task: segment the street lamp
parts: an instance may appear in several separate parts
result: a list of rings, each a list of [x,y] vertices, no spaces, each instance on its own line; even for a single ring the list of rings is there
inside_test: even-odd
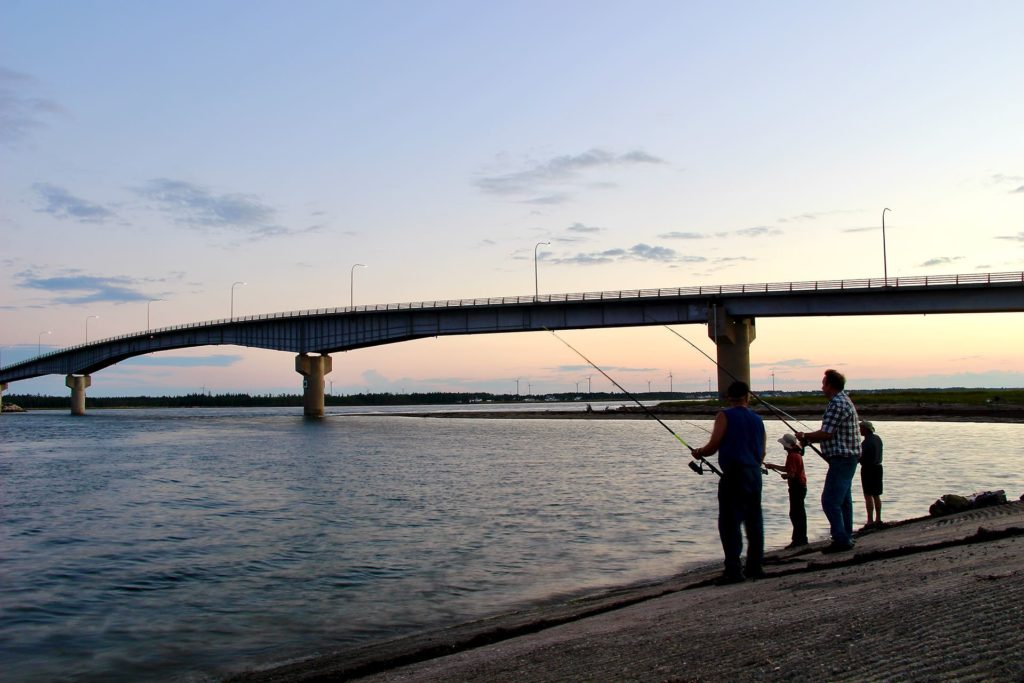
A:
[[[41,355],[41,336],[46,335],[52,334],[52,331],[43,331],[39,333],[37,340],[37,356]]]
[[[161,299],[153,299],[147,301],[147,325],[146,329],[148,330],[152,329],[150,323],[150,307],[151,303],[165,300]]]
[[[535,264],[535,302],[539,296],[539,287],[538,264],[538,250],[539,246],[544,245],[550,245],[550,242],[546,241],[538,242],[535,246],[535,256],[534,260]]]
[[[772,385],[772,391],[774,394],[775,390],[775,370],[773,367],[771,371]]]
[[[364,264],[356,263],[351,267],[350,272],[350,308],[354,307],[354,271],[356,267],[369,267]]]
[[[231,299],[230,318],[234,319],[233,309],[234,293],[235,287],[239,285],[245,286],[248,283],[241,281],[237,281],[232,284],[231,289]]]
[[[886,245],[885,232],[885,213],[892,210],[888,208],[884,208],[882,214],[882,223],[883,245],[883,261],[885,286],[888,286],[887,267]]]
[[[89,319],[95,318],[97,319],[101,316],[97,315],[91,315],[86,318],[85,323],[85,342],[88,343],[88,327]]]
[[[670,382],[670,389],[669,394],[673,393],[673,375],[671,371],[668,375],[668,378]]]

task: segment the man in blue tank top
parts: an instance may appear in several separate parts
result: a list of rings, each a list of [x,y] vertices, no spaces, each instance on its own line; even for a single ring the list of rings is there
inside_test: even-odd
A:
[[[716,414],[712,435],[706,445],[692,450],[693,458],[701,458],[718,452],[722,476],[719,482],[719,509],[718,528],[725,556],[725,572],[717,581],[720,585],[739,582],[747,578],[760,578],[764,576],[762,564],[764,541],[761,501],[762,481],[762,465],[766,452],[766,438],[763,420],[749,408],[749,387],[745,382],[735,381],[728,387],[726,395],[731,407]],[[748,543],[745,572],[741,563],[742,543],[741,526],[745,528]]]

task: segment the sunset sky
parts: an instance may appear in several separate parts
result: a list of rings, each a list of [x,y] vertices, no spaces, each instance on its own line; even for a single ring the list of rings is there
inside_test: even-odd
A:
[[[229,316],[244,315],[309,308],[533,294],[535,245],[541,293],[875,277],[883,276],[881,216],[886,213],[886,261],[889,277],[1024,271],[1024,3],[1008,2],[493,2],[199,1],[154,2],[0,0],[0,363],[6,365],[63,346],[146,329],[153,328]],[[1024,314],[758,320],[751,356],[754,389],[813,389],[828,366],[845,371],[852,389],[918,386],[1024,386]],[[542,393],[611,387],[549,334],[533,333],[432,339],[337,354],[328,381],[333,392],[471,390]],[[300,392],[292,354],[227,346],[191,349],[133,359],[95,374],[89,395]],[[705,389],[714,367],[664,328],[569,331],[563,335],[632,391],[658,390]],[[66,393],[63,376],[12,383],[8,392]],[[675,328],[713,355],[705,326]]]

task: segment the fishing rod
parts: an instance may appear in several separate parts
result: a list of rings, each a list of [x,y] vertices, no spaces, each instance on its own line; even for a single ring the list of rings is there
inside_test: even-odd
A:
[[[549,328],[544,328],[601,374],[633,401],[651,418],[655,420],[684,446],[692,452],[694,449],[668,425],[654,414],[651,410],[597,365],[572,345]],[[703,474],[703,465],[707,466],[710,470],[721,477],[722,473],[704,457],[700,455],[699,460],[701,464],[694,462],[689,463],[690,468],[699,474]]]
[[[752,390],[750,390],[749,394],[760,402],[766,407],[795,434],[798,430],[788,421],[784,418],[788,417],[799,422],[803,422],[774,406]],[[736,376],[727,369],[721,366],[718,362],[688,339],[677,331],[666,324],[662,324],[665,328],[687,343],[715,365],[718,369],[726,374],[734,381],[741,381]],[[810,443],[806,444],[817,454],[824,459],[828,461],[820,450]]]

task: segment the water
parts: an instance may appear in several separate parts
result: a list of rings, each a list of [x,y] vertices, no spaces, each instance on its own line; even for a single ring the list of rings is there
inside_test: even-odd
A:
[[[720,561],[714,476],[692,474],[680,446],[654,421],[428,419],[356,414],[304,421],[294,409],[98,410],[83,418],[43,411],[0,418],[0,667],[9,681],[212,680],[229,673],[462,621],[565,595],[667,576],[690,564]],[[938,495],[1003,487],[1014,498],[1024,490],[1024,425],[875,421],[886,446],[885,519],[921,517]],[[789,541],[786,486],[774,473],[766,478],[764,499],[767,545],[778,547]],[[811,535],[823,538],[828,529],[817,504],[825,464],[807,455]],[[685,439],[701,445],[711,421],[669,422]],[[784,454],[774,441],[785,428],[771,422],[769,458],[781,463]],[[858,482],[855,486],[856,522],[864,521]]]

